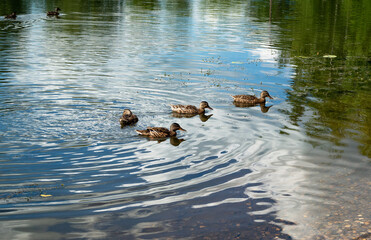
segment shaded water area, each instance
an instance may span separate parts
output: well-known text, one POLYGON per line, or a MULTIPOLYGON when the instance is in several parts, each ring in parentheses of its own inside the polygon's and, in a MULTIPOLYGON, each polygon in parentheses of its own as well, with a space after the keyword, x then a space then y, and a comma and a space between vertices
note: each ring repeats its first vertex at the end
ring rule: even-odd
POLYGON ((76 1, 4 0, 0 3, 1 16, 17 11, 17 19, 0 19, 0 234, 3 239, 319 239, 366 239, 371 237, 370 225, 371 115, 370 93, 371 2, 367 0, 291 1, 235 0, 222 1, 189 0, 108 1, 98 0, 76 1), (154 126, 169 127, 172 122, 178 122, 188 132, 179 132, 176 138, 157 141, 138 136, 134 130, 154 126), (213 109, 200 116, 180 116, 172 113, 169 104, 198 104, 205 99, 213 109), (273 98, 265 104, 253 106, 233 104, 231 94, 258 94, 266 89, 273 98), (125 108, 131 109, 139 118, 137 125, 121 128, 118 120, 125 108), (62 10, 59 17, 47 17, 45 13, 59 6, 62 10))

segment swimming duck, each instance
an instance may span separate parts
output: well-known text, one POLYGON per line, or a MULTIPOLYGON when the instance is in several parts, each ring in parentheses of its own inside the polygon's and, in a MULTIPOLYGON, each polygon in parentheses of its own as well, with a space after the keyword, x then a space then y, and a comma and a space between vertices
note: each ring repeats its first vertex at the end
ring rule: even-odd
POLYGON ((192 105, 171 105, 172 111, 177 113, 192 114, 200 114, 205 113, 205 108, 209 108, 209 109, 213 110, 206 101, 202 101, 200 104, 199 108, 196 107, 192 105))
POLYGON ((138 120, 137 116, 132 113, 129 109, 125 109, 123 112, 123 114, 120 119, 119 121, 121 125, 121 127, 123 127, 127 125, 133 124, 137 122, 138 122, 138 120))
POLYGON ((231 97, 233 97, 235 102, 246 103, 254 104, 261 103, 265 103, 265 98, 268 97, 271 99, 273 99, 269 94, 267 91, 262 91, 259 99, 255 96, 251 95, 236 95, 231 97))
POLYGON ((17 15, 16 16, 16 12, 12 12, 11 14, 5 16, 6 19, 16 19, 17 15))
POLYGON ((57 8, 56 6, 55 11, 49 11, 47 12, 47 16, 58 16, 59 15, 59 11, 61 11, 61 10, 58 6, 57 8))
POLYGON ((145 130, 136 130, 136 132, 140 135, 147 136, 151 138, 159 138, 172 137, 176 136, 177 133, 176 132, 177 130, 186 131, 185 129, 181 128, 179 124, 178 123, 174 123, 170 125, 170 130, 166 129, 168 128, 158 127, 147 127, 147 129, 145 130))

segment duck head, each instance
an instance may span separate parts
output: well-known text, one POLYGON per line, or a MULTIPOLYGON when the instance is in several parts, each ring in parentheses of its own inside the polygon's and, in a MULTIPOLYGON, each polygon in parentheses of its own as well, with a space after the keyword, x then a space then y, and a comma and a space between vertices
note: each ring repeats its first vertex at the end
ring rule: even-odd
POLYGON ((171 123, 170 130, 170 131, 174 132, 178 130, 185 131, 187 131, 185 129, 181 128, 181 126, 177 123, 173 123, 172 125, 171 123))
POLYGON ((124 109, 123 114, 123 116, 127 115, 125 116, 131 116, 132 114, 131 110, 127 109, 124 109))
POLYGON ((261 92, 261 98, 263 98, 267 97, 271 99, 273 99, 268 92, 264 90, 264 91, 261 92))
POLYGON ((200 109, 203 109, 208 108, 212 110, 214 109, 209 106, 208 102, 204 101, 203 100, 200 104, 200 109))

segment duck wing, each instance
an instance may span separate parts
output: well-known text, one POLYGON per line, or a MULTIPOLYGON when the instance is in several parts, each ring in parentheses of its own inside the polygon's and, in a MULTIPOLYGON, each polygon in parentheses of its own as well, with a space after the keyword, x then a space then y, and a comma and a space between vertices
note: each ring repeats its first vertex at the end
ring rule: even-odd
POLYGON ((137 116, 133 114, 133 115, 130 116, 129 121, 129 122, 134 123, 138 122, 138 117, 137 116))
POLYGON ((170 136, 170 131, 168 129, 161 127, 147 127, 147 129, 145 130, 136 130, 136 132, 140 135, 147 136, 155 138, 162 138, 170 136))
POLYGON ((128 124, 132 124, 138 122, 138 120, 137 116, 133 114, 134 115, 123 115, 120 119, 120 123, 125 125, 128 124))
POLYGON ((198 111, 197 107, 196 107, 192 105, 171 105, 172 111, 179 113, 197 113, 198 111))
POLYGON ((159 127, 148 127, 147 130, 149 132, 149 136, 157 138, 161 138, 170 136, 170 132, 167 128, 159 127))
POLYGON ((240 99, 243 100, 248 100, 246 101, 250 100, 254 100, 259 99, 255 96, 251 95, 236 95, 231 97, 235 98, 233 99, 236 100, 240 99))

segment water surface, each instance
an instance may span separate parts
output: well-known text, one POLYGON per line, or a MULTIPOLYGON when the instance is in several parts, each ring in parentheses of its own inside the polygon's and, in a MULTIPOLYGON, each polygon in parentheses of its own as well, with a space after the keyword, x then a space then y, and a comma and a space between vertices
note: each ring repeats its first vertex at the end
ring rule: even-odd
POLYGON ((0 20, 0 215, 1 235, 8 239, 63 239, 67 238, 182 239, 348 239, 369 237, 370 207, 370 117, 371 109, 368 103, 370 94, 370 5, 368 1, 313 1, 309 3, 277 1, 270 7, 266 1, 93 1, 9 1, 0 6, 1 15, 18 12, 17 20, 0 20), (188 132, 180 132, 176 138, 154 141, 138 136, 134 130, 154 126, 168 127, 176 121, 188 132), (198 104, 205 99, 215 110, 207 111, 206 116, 182 117, 172 115, 169 104, 198 104), (265 104, 251 107, 232 104, 231 94, 258 94, 266 89, 274 99, 265 104), (137 125, 121 128, 118 120, 124 108, 130 108, 139 118, 137 125), (62 10, 60 16, 49 18, 45 13, 58 5, 62 10))

